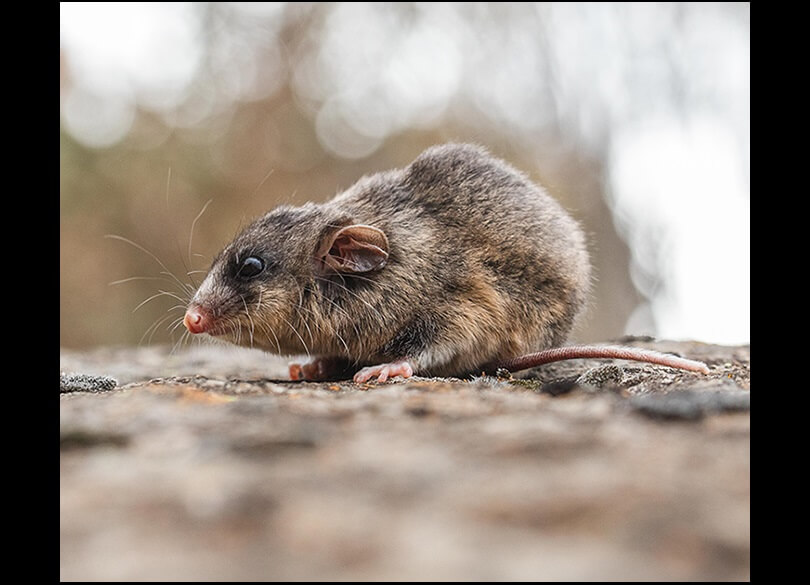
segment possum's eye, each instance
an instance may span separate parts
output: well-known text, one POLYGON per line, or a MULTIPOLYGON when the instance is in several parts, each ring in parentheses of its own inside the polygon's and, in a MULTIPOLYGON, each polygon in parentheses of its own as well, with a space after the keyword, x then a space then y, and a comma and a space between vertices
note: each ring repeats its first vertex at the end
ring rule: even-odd
POLYGON ((239 279, 246 280, 251 279, 259 274, 264 270, 265 266, 264 260, 256 256, 249 256, 241 261, 236 275, 239 279))

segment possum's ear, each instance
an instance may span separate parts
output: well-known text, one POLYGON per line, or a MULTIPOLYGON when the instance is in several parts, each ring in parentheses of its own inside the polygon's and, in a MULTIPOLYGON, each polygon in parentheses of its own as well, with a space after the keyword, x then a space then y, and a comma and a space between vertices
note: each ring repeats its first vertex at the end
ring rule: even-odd
POLYGON ((388 257, 388 240, 384 232, 374 227, 367 225, 357 224, 344 227, 337 231, 327 235, 319 248, 318 257, 324 270, 346 273, 363 273, 381 269, 386 265, 388 257))

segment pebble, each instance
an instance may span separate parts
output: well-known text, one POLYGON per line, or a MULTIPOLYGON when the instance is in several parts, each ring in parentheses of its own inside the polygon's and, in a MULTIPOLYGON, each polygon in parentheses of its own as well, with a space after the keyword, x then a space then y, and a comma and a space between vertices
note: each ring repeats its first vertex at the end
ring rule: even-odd
POLYGON ((96 393, 108 391, 114 389, 118 384, 117 380, 109 376, 94 375, 78 373, 60 373, 60 393, 83 392, 89 392, 96 393))

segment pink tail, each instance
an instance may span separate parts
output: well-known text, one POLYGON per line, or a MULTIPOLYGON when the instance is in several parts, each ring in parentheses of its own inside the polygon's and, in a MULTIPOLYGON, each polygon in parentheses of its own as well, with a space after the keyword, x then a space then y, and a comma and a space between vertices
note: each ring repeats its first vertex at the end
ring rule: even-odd
POLYGON ((497 363, 487 370, 498 368, 503 368, 509 371, 518 371, 553 362, 571 359, 619 359, 639 361, 708 374, 709 370, 706 364, 702 362, 683 358, 651 350, 630 347, 606 346, 573 345, 550 349, 497 363))

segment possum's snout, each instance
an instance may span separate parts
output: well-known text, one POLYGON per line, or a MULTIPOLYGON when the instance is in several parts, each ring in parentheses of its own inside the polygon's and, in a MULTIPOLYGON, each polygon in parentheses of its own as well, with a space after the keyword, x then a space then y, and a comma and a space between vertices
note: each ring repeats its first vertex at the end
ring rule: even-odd
POLYGON ((210 314, 201 307, 196 305, 191 305, 186 311, 183 322, 188 331, 193 334, 205 333, 212 328, 213 320, 210 314))

